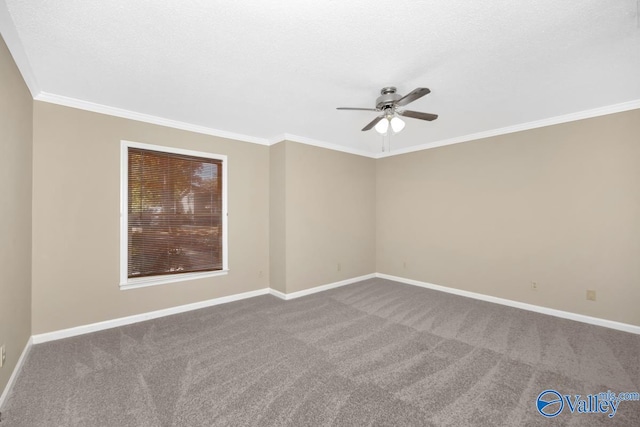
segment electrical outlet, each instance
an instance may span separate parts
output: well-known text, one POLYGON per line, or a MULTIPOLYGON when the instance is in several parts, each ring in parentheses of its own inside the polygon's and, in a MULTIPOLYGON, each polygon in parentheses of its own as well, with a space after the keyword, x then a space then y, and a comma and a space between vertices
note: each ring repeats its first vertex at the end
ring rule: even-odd
POLYGON ((264 271, 260 270, 258 276, 260 278, 264 277, 263 276, 263 272, 264 271))
POLYGON ((3 343, 0 347, 0 367, 3 367, 5 363, 6 359, 6 351, 5 346, 3 343))
POLYGON ((403 269, 406 269, 407 267, 407 262, 405 261, 403 261, 403 269))
POLYGON ((596 291, 594 290, 587 290, 586 293, 586 299, 590 301, 596 301, 596 291))
POLYGON ((341 263, 337 263, 337 271, 341 271, 341 263))
POLYGON ((531 282, 531 287, 532 291, 537 291, 538 287, 538 283, 534 281, 531 282))

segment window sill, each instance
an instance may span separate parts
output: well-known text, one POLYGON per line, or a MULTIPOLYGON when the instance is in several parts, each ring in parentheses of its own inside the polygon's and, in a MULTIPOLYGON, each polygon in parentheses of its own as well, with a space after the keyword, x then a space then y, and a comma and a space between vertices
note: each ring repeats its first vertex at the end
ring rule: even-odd
POLYGON ((213 277, 227 275, 229 270, 218 270, 208 272, 186 273, 182 274, 161 276, 127 279, 125 281, 121 281, 120 286, 120 290, 127 290, 159 285, 191 280, 213 277))

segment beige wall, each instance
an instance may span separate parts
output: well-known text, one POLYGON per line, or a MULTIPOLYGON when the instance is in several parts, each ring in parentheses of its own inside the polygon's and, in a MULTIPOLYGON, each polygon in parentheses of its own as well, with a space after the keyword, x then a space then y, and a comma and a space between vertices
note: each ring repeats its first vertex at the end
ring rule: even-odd
POLYGON ((375 160, 368 158, 297 143, 286 141, 286 284, 286 293, 298 291, 375 272, 375 160))
POLYGON ((35 101, 34 106, 33 160, 33 334, 37 334, 268 287, 269 283, 269 147, 218 138, 74 109, 35 101), (122 139, 228 155, 229 225, 229 275, 122 291, 118 287, 119 272, 120 143, 122 139))
POLYGON ((379 272, 562 310, 633 324, 640 325, 640 155, 640 110, 621 113, 382 159, 377 164, 377 268, 379 272), (597 290, 597 302, 586 301, 586 289, 597 290), (538 291, 531 291, 531 281, 538 281, 538 291))
POLYGON ((0 395, 4 389, 13 370, 31 334, 31 200, 32 166, 31 162, 32 150, 32 98, 2 38, 0 37, 0 146, 2 151, 0 155, 0 192, 2 199, 0 206, 0 262, 3 267, 2 277, 0 281, 0 344, 6 345, 6 364, 0 370, 0 395))
POLYGON ((281 292, 286 293, 286 142, 281 142, 270 147, 270 168, 269 172, 270 186, 270 255, 270 287, 281 292))
POLYGON ((3 204, 1 260, 16 267, 0 285, 0 339, 7 343, 9 369, 0 371, 0 385, 4 384, 30 333, 36 334, 268 287, 289 293, 367 274, 376 271, 524 302, 640 325, 640 262, 640 177, 639 110, 377 160, 286 141, 265 147, 37 102, 33 103, 4 44, 0 53, 0 84, 3 90, 0 133, 3 139, 2 186, 9 203, 3 204), (125 291, 118 289, 120 139, 226 154, 229 159, 229 275, 125 291), (596 303, 585 300, 586 289, 596 289, 596 303), (29 221, 31 210, 31 178, 33 182, 33 221, 29 221), (530 282, 537 281, 540 289, 532 292, 530 282))

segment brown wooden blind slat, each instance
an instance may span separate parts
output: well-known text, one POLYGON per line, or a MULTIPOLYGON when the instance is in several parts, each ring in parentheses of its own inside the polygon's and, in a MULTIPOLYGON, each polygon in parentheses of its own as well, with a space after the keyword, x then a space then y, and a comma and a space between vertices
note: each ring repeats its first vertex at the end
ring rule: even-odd
POLYGON ((222 160, 167 153, 129 147, 128 154, 128 278, 218 270, 223 269, 222 238, 222 160))

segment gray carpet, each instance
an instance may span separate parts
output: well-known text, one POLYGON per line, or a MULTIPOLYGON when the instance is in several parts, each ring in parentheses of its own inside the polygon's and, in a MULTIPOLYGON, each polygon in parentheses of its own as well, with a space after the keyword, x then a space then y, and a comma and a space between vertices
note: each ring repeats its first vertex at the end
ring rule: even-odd
POLYGON ((621 402, 613 420, 602 414, 572 414, 566 409, 555 419, 545 419, 536 411, 536 398, 544 389, 555 389, 564 394, 589 394, 604 391, 627 392, 640 391, 640 336, 528 312, 379 279, 375 279, 289 301, 263 296, 105 331, 33 346, 3 411, 0 427, 19 426, 200 426, 257 425, 261 426, 388 425, 439 426, 496 425, 640 426, 640 402, 621 402))

